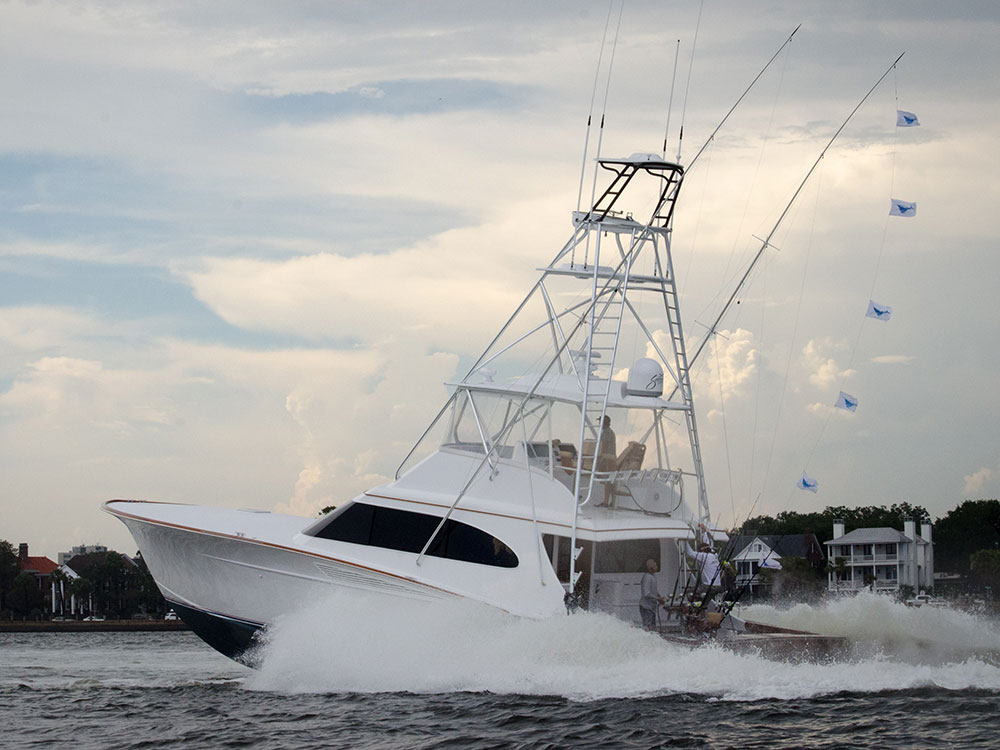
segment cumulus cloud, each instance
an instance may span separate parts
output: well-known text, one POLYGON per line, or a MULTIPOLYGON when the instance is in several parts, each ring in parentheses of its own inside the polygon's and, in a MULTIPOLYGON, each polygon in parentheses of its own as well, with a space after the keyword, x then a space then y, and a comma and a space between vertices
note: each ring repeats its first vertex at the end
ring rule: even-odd
POLYGON ((963 476, 963 494, 967 496, 974 495, 981 492, 994 475, 994 471, 986 466, 971 474, 963 476))
POLYGON ((833 357, 828 355, 830 351, 842 350, 846 348, 845 343, 835 341, 829 338, 811 340, 803 347, 800 362, 807 374, 808 380, 813 386, 823 389, 829 389, 841 384, 848 378, 856 374, 856 370, 848 368, 843 370, 833 357))
MULTIPOLYGON (((702 353, 698 381, 699 409, 707 399, 707 412, 711 414, 722 405, 722 401, 729 402, 743 397, 758 371, 759 350, 755 346, 753 333, 743 328, 732 330, 720 330, 702 353)), ((671 351, 669 337, 665 332, 657 330, 653 333, 658 345, 665 352, 671 351)), ((647 356, 655 357, 655 351, 648 345, 647 356)))

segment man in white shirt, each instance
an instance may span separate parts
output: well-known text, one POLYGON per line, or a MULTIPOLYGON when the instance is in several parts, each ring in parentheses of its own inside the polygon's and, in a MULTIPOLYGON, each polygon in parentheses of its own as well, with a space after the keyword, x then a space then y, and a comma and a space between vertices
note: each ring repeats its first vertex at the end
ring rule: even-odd
POLYGON ((665 600, 663 596, 659 595, 657 581, 655 575, 659 569, 655 560, 649 558, 646 562, 646 571, 641 578, 641 596, 639 607, 644 629, 649 630, 656 630, 656 615, 658 606, 664 604, 665 600))
POLYGON ((717 555, 708 544, 700 544, 697 552, 685 541, 687 555, 697 561, 697 566, 700 573, 700 584, 706 588, 705 598, 708 598, 713 588, 718 589, 721 585, 721 565, 717 555))

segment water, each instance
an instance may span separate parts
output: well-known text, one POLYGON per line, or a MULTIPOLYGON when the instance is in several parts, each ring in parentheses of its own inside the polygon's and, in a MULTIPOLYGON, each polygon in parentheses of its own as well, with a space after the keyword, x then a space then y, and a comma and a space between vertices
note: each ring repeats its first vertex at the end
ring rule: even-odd
POLYGON ((279 623, 261 649, 262 667, 254 672, 225 659, 187 633, 62 634, 0 634, 0 747, 154 748, 187 747, 322 748, 548 748, 571 747, 806 748, 996 748, 995 718, 1000 705, 1000 628, 995 622, 949 610, 908 609, 882 598, 866 597, 814 607, 754 608, 752 616, 781 624, 842 633, 860 641, 857 651, 844 662, 787 664, 712 648, 684 649, 597 614, 538 622, 520 620, 475 607, 386 606, 384 600, 330 599, 279 623))

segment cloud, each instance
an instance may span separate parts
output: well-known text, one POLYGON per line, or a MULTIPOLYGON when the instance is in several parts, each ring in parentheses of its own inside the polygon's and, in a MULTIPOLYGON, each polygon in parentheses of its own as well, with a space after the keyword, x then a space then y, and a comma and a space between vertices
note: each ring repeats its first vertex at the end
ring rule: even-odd
POLYGON ((848 378, 856 374, 856 369, 841 369, 834 358, 827 355, 828 350, 844 349, 847 344, 834 342, 831 338, 810 340, 803 348, 800 363, 807 373, 809 382, 815 387, 823 389, 829 389, 841 384, 848 378))
POLYGON ((994 475, 994 471, 986 466, 971 474, 964 476, 963 494, 967 497, 981 492, 994 475))
POLYGON ((907 364, 916 360, 916 357, 911 355, 880 355, 872 358, 871 362, 879 364, 907 364))
MULTIPOLYGON (((742 328, 731 330, 722 330, 714 337, 702 355, 698 381, 699 409, 703 399, 707 399, 709 414, 721 407, 723 399, 727 403, 745 396, 746 390, 758 372, 759 350, 754 346, 754 333, 742 328)), ((657 344, 665 351, 670 351, 669 337, 661 331, 656 331, 657 344)), ((646 356, 656 356, 649 347, 646 356)))
POLYGON ((832 416, 835 418, 849 418, 853 416, 852 413, 844 409, 837 408, 831 404, 816 402, 812 402, 806 408, 810 413, 822 416, 832 416))

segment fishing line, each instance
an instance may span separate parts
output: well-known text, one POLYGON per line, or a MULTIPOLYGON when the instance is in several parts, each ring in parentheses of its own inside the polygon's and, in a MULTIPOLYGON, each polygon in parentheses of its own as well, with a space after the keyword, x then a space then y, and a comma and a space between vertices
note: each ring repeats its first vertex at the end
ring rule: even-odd
POLYGON ((676 40, 675 56, 668 101, 667 114, 663 141, 662 158, 666 159, 666 153, 668 144, 670 117, 671 119, 673 97, 676 78, 681 40, 676 40))
POLYGON ((768 480, 778 433, 780 429, 780 423, 792 361, 796 348, 796 340, 809 265, 809 261, 811 253, 816 214, 818 210, 820 187, 822 183, 823 169, 821 165, 819 173, 811 225, 807 241, 799 292, 793 323, 792 332, 783 380, 775 418, 775 438, 772 442, 765 468, 762 489, 766 488, 768 480))
MULTIPOLYGON (((758 434, 758 427, 762 389, 763 362, 759 361, 757 371, 755 400, 753 414, 753 425, 750 437, 751 441, 750 462, 748 477, 748 495, 752 494, 754 486, 754 473, 756 458, 756 450, 758 434)), ((769 257, 764 257, 762 267, 762 301, 760 307, 759 341, 758 350, 760 360, 763 359, 766 325, 767 275, 769 257)))
MULTIPOLYGON (((874 268, 872 281, 869 291, 869 299, 873 298, 886 241, 888 226, 892 216, 887 212, 884 217, 882 234, 874 268)), ((865 326, 866 316, 861 316, 858 325, 857 330, 844 373, 850 373, 856 358, 856 355, 865 326)), ((899 127, 893 127, 892 147, 890 153, 890 167, 889 198, 894 194, 894 177, 899 127)), ((820 433, 808 455, 806 466, 809 463, 819 446, 832 416, 838 407, 829 407, 826 419, 823 424, 820 433)), ((892 67, 895 109, 898 110, 898 94, 896 74, 896 65, 892 67)), ((839 382, 839 391, 843 392, 846 375, 839 382)))
MULTIPOLYGON (((777 106, 781 94, 784 77, 788 66, 790 54, 786 52, 780 72, 769 117, 753 174, 749 184, 749 188, 742 213, 731 249, 723 274, 729 273, 735 255, 739 237, 743 235, 743 228, 749 209, 750 201, 758 179, 773 125, 777 106)), ((721 287, 715 299, 720 298, 723 292, 721 287)))
POLYGON ((727 464, 727 468, 729 484, 732 514, 734 523, 736 519, 732 468, 725 408, 725 401, 719 353, 719 338, 716 336, 714 348, 720 401, 720 411, 722 422, 723 439, 727 464))

